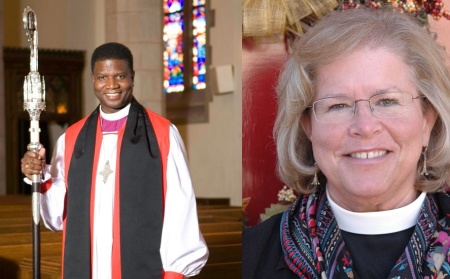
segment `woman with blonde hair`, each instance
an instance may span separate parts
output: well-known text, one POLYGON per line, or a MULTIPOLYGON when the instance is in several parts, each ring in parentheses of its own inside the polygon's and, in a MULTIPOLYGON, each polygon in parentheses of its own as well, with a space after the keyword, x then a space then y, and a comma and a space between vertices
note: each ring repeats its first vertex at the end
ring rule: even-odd
POLYGON ((445 63, 447 58, 443 47, 437 44, 433 35, 407 14, 362 8, 348 11, 335 11, 326 16, 292 44, 292 52, 279 78, 277 88, 279 106, 274 132, 276 138, 279 175, 286 184, 301 194, 297 200, 287 211, 243 232, 243 278, 443 278, 450 275, 450 229, 450 197, 447 186, 450 177, 450 73, 445 63))

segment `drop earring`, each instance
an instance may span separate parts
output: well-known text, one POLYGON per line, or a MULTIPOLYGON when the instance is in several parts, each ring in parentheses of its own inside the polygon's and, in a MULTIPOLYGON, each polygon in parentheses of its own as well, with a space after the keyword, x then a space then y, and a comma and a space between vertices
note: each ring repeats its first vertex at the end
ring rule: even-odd
POLYGON ((427 171, 427 156, 426 151, 427 153, 427 147, 424 147, 422 153, 422 154, 424 158, 423 167, 421 173, 422 176, 426 177, 430 176, 429 175, 427 171))
MULTIPOLYGON (((314 175, 313 181, 311 182, 311 186, 316 187, 320 185, 320 183, 318 179, 317 172, 317 168, 316 169, 314 175)), ((314 166, 318 167, 317 166, 316 162, 314 165, 314 166)))

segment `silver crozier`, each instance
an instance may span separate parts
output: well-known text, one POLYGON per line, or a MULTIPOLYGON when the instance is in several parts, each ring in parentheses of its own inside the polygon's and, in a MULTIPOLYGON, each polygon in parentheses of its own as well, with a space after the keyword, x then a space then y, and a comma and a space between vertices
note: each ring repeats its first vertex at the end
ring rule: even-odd
MULTIPOLYGON (((39 124, 40 114, 45 108, 45 86, 44 77, 41 78, 38 69, 38 41, 37 20, 35 12, 29 7, 24 9, 23 18, 23 22, 30 47, 30 72, 25 78, 23 87, 24 101, 24 110, 27 110, 30 116, 30 142, 27 147, 27 149, 37 153, 41 147, 39 140, 40 129, 39 124)), ((32 176, 32 204, 33 228, 32 232, 33 238, 33 279, 40 279, 40 186, 41 176, 38 174, 32 176)))

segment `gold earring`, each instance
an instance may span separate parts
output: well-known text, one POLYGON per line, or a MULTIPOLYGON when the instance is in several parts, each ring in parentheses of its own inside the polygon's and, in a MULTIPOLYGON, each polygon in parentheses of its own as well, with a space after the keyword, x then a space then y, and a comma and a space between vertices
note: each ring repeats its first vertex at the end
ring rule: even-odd
MULTIPOLYGON (((313 181, 311 182, 311 186, 316 187, 320 185, 320 183, 318 179, 317 172, 317 168, 316 171, 315 170, 313 181)), ((314 165, 317 167, 317 166, 316 162, 314 165)))
POLYGON ((426 151, 427 153, 427 147, 424 147, 422 153, 422 154, 424 158, 423 167, 421 173, 422 176, 428 177, 429 173, 428 175, 427 168, 427 156, 426 151))

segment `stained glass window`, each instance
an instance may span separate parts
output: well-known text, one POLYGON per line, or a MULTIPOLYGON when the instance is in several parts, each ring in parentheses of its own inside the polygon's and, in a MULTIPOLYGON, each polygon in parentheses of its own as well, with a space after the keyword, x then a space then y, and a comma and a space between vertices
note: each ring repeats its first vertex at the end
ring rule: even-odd
POLYGON ((186 91, 206 89, 206 10, 205 5, 206 0, 189 0, 193 2, 185 3, 184 0, 163 0, 164 14, 164 27, 163 31, 164 51, 163 55, 164 61, 164 93, 184 92, 186 91))
POLYGON ((204 4, 205 0, 199 1, 193 0, 194 3, 193 8, 193 54, 192 58, 193 66, 192 85, 193 89, 202 89, 206 88, 206 79, 205 81, 206 67, 205 63, 206 61, 206 23, 205 8, 204 4))

